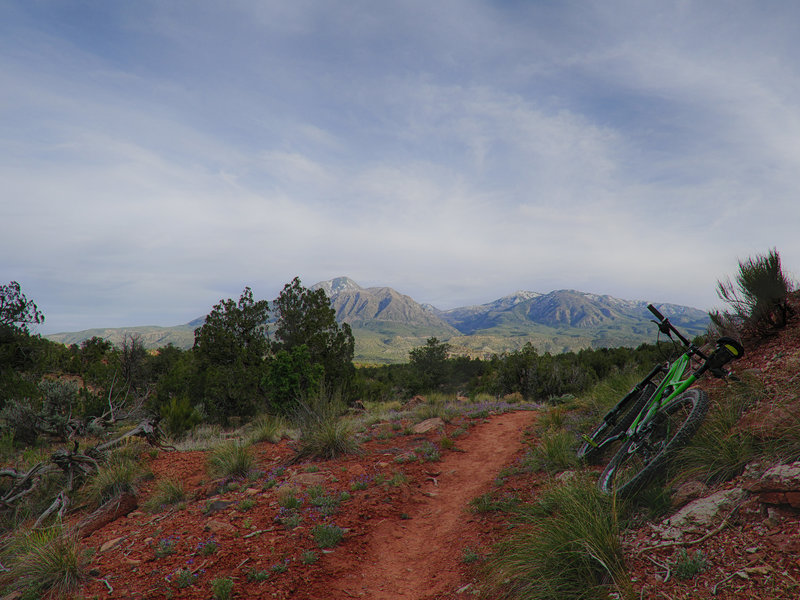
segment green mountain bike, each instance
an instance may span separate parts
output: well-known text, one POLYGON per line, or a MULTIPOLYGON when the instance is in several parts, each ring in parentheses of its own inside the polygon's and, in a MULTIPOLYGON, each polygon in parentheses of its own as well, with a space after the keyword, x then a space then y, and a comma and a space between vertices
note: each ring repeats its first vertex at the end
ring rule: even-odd
POLYGON ((597 463, 607 452, 616 451, 598 480, 599 489, 607 493, 615 492, 619 495, 629 495, 639 490, 664 468, 671 455, 691 438, 699 427, 708 409, 709 400, 706 392, 690 387, 707 372, 717 377, 724 377, 729 374, 724 368, 729 362, 743 355, 743 346, 733 338, 723 337, 719 339, 713 352, 708 356, 685 337, 652 305, 647 307, 656 318, 659 331, 685 347, 683 353, 673 361, 657 365, 614 406, 590 435, 584 435, 577 455, 591 463, 597 463), (698 363, 698 367, 693 370, 690 365, 698 363))

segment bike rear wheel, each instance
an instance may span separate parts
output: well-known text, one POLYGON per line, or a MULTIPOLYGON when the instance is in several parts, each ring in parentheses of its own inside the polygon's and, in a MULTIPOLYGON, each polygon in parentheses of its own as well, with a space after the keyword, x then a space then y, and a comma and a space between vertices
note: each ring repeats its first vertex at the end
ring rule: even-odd
POLYGON ((620 496, 630 495, 641 489, 664 469, 669 458, 676 450, 686 444, 700 426, 707 411, 709 402, 707 393, 701 390, 690 389, 661 408, 650 422, 638 433, 625 442, 608 464, 600 477, 598 485, 602 492, 610 493, 615 492, 620 496))
POLYGON ((636 416, 641 412, 656 389, 654 384, 648 383, 634 396, 613 424, 604 419, 592 433, 589 437, 589 441, 584 441, 580 446, 577 452, 578 457, 585 460, 590 464, 597 464, 608 449, 604 444, 609 439, 625 431, 633 422, 636 416))

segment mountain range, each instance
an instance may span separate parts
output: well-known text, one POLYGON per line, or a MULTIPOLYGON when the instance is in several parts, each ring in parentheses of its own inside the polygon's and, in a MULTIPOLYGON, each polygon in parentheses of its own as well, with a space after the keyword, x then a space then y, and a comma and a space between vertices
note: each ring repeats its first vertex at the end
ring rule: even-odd
MULTIPOLYGON (((455 353, 476 357, 483 357, 520 348, 530 341, 540 352, 558 353, 592 347, 634 346, 655 340, 657 331, 645 301, 632 301, 572 290, 559 290, 546 293, 519 291, 485 304, 442 310, 426 304, 421 304, 389 287, 362 287, 348 277, 339 277, 312 285, 311 289, 324 289, 336 313, 337 321, 351 325, 356 343, 356 362, 405 362, 411 349, 423 345, 430 336, 448 342, 455 353)), ((204 316, 187 323, 173 327, 147 326, 89 330, 48 335, 47 339, 67 344, 78 343, 95 335, 119 344, 126 334, 137 334, 147 348, 156 348, 170 343, 183 348, 192 347, 195 328, 203 324, 204 316)), ((707 313, 695 308, 673 304, 653 302, 656 307, 682 331, 691 337, 705 332, 709 321, 707 313)))

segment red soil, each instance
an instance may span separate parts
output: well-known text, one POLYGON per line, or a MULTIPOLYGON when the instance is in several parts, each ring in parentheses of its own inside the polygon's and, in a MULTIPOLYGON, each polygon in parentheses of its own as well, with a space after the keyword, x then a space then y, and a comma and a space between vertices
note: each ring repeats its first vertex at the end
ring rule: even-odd
MULTIPOLYGON (((275 478, 279 485, 264 490, 266 479, 293 454, 287 443, 256 445, 258 464, 268 475, 255 482, 245 482, 240 489, 212 497, 234 503, 211 516, 203 513, 210 500, 202 490, 208 487, 205 452, 164 452, 149 462, 156 481, 168 477, 180 479, 197 496, 186 507, 155 515, 138 511, 103 528, 85 540, 88 547, 98 549, 111 540, 119 540, 113 548, 97 553, 93 559, 94 579, 81 591, 85 596, 103 598, 210 598, 212 579, 230 576, 234 582, 234 598, 357 599, 448 599, 470 579, 462 559, 465 548, 483 547, 480 524, 468 511, 469 500, 489 490, 498 472, 524 450, 523 433, 535 415, 522 411, 474 421, 458 419, 439 430, 420 435, 393 433, 385 424, 373 428, 380 438, 365 442, 360 456, 294 466, 275 478), (305 490, 313 480, 318 480, 329 493, 349 491, 351 495, 331 517, 315 513, 307 498, 300 510, 302 525, 290 530, 274 520, 279 514, 277 489, 288 483, 305 490), (426 442, 436 442, 460 428, 467 431, 451 450, 441 450, 441 462, 395 461, 426 442), (319 550, 310 534, 314 523, 334 524, 347 530, 342 542, 332 550, 319 550), (180 569, 189 569, 197 576, 193 584, 181 589, 175 581, 180 569), (155 552, 163 540, 171 540, 175 552, 159 558, 155 552), (269 571, 266 582, 248 581, 250 571, 269 571), (214 554, 203 555, 202 544, 213 538, 219 548, 214 554), (244 499, 255 499, 255 506, 245 511, 236 507, 244 499), (313 551, 319 560, 304 565, 303 554, 313 551), (366 482, 366 490, 352 490, 354 480, 366 482), (407 482, 393 485, 390 480, 402 473, 407 482), (286 566, 284 573, 271 570, 277 564, 286 566)), ((156 483, 151 482, 141 494, 145 499, 156 483)))

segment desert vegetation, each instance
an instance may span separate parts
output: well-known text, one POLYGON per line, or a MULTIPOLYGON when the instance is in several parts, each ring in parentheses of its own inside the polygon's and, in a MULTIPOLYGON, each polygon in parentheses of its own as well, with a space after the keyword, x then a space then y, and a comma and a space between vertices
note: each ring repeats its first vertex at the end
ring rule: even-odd
MULTIPOLYGON (((97 337, 67 348, 31 334, 30 327, 45 318, 14 281, 0 290, 0 592, 67 597, 87 579, 89 561, 74 531, 65 525, 71 515, 98 510, 126 494, 135 496, 154 476, 146 461, 162 451, 206 451, 206 474, 222 490, 234 491, 248 485, 274 490, 281 512, 276 521, 287 532, 306 524, 316 547, 304 550, 302 564, 316 564, 323 553, 347 540, 347 531, 332 520, 350 495, 379 484, 390 490, 409 485, 403 465, 435 465, 445 454, 459 452, 459 440, 474 422, 511 410, 538 410, 537 424, 526 454, 499 477, 494 490, 473 499, 470 510, 479 515, 499 515, 514 528, 486 557, 474 548, 465 548, 461 562, 480 575, 480 589, 497 598, 579 598, 630 595, 632 587, 620 539, 628 527, 665 510, 670 490, 691 479, 710 486, 737 476, 754 460, 793 460, 800 456, 800 426, 789 418, 778 435, 740 427, 743 416, 766 401, 764 382, 751 374, 712 392, 713 405, 701 431, 671 464, 667 473, 634 500, 622 503, 595 490, 593 466, 581 463, 574 452, 581 436, 642 376, 642 370, 669 355, 673 345, 665 341, 632 348, 607 348, 552 355, 529 346, 484 360, 452 355, 452 347, 434 337, 410 352, 407 364, 353 366, 353 336, 348 326, 338 324, 323 290, 309 291, 295 277, 272 307, 245 288, 239 300, 220 300, 196 331, 194 348, 183 350, 170 346, 148 353, 136 337, 128 337, 119 348, 97 337), (366 441, 412 435, 413 425, 432 418, 448 426, 449 435, 417 444, 392 459, 397 469, 384 479, 355 478, 341 490, 292 488, 277 468, 265 473, 254 452, 254 445, 290 439, 292 451, 280 468, 361 455, 366 441), (503 486, 518 476, 539 477, 542 493, 534 500, 519 498, 503 486), (312 508, 325 519, 312 525, 301 508, 312 508)), ((715 331, 756 344, 787 325, 792 317, 791 281, 783 272, 777 251, 742 262, 734 281, 719 282, 719 294, 729 307, 711 314, 715 331)), ((181 509, 191 498, 184 482, 170 478, 158 480, 143 508, 152 514, 181 509)), ((704 555, 684 552, 675 562, 674 571, 687 579, 705 569, 704 555)), ((214 598, 232 598, 239 583, 226 576, 212 580, 211 593, 214 598)), ((194 586, 199 572, 185 567, 170 575, 177 588, 194 586)), ((170 557, 180 548, 176 539, 155 540, 152 551, 170 557)), ((266 580, 288 567, 280 560, 267 570, 252 570, 248 580, 266 580)), ((246 515, 256 500, 242 499, 238 510, 246 515)))

